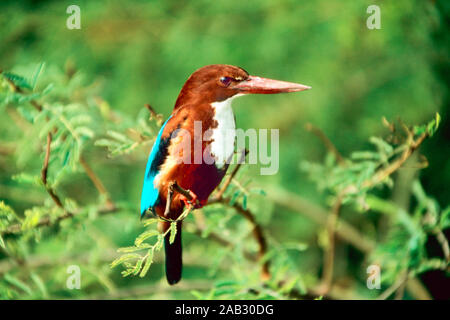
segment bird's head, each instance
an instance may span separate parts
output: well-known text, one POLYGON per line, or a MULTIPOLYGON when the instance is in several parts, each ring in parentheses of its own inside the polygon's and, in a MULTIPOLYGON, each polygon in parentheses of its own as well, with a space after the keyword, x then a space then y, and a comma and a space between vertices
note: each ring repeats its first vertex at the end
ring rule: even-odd
POLYGON ((228 65, 217 64, 205 66, 197 70, 188 78, 181 91, 176 103, 175 108, 182 105, 186 102, 198 99, 209 103, 223 101, 236 95, 249 94, 271 94, 302 91, 312 88, 311 87, 295 83, 288 82, 270 79, 249 75, 247 71, 239 67, 228 65))

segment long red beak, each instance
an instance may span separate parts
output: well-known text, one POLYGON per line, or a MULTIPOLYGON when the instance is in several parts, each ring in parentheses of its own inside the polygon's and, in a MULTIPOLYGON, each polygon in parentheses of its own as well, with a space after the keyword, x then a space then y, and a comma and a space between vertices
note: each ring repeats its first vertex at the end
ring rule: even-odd
POLYGON ((294 83, 276 80, 270 79, 254 76, 250 76, 247 80, 242 81, 233 86, 233 88, 238 89, 243 93, 262 94, 271 94, 293 92, 301 91, 311 89, 311 87, 305 85, 294 83))

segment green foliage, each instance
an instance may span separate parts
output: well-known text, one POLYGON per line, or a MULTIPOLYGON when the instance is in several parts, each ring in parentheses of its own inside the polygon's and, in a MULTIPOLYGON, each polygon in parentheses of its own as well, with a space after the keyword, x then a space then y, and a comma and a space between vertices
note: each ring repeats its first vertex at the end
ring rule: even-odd
MULTIPOLYGON (((446 130, 448 116, 447 49, 446 5, 444 1, 401 0, 382 4, 382 30, 370 30, 365 27, 367 1, 318 1, 301 3, 292 0, 235 2, 193 1, 175 5, 173 1, 132 1, 126 8, 117 0, 105 3, 82 1, 82 30, 67 30, 60 2, 45 1, 36 6, 20 2, 0 3, 0 70, 0 295, 0 299, 95 298, 197 298, 202 299, 375 298, 409 271, 412 281, 432 269, 442 280, 449 276, 445 250, 450 225, 448 146, 446 130), (243 97, 234 102, 237 124, 241 128, 275 128, 280 130, 280 168, 275 176, 259 176, 259 166, 243 165, 223 195, 225 200, 183 216, 183 252, 184 266, 182 287, 175 291, 164 283, 163 235, 157 232, 156 219, 140 222, 138 205, 147 156, 162 122, 171 113, 177 94, 188 75, 197 68, 211 63, 227 63, 241 66, 252 74, 311 85, 313 89, 299 94, 243 97), (332 283, 337 287, 326 293, 320 291, 327 250, 331 247, 327 215, 342 196, 338 219, 332 283), (309 121, 326 133, 343 157, 342 161, 301 128, 309 121), (368 264, 381 265, 382 290, 369 290, 366 286, 368 264), (71 290, 66 285, 68 265, 79 265, 82 272, 81 290, 71 290), (254 222, 260 227, 267 242, 267 251, 260 256, 260 247, 254 236, 254 222), (423 135, 425 139, 398 169, 388 172, 423 135), (270 262, 271 279, 263 283, 259 274, 265 262, 270 262), (43 174, 49 135, 51 141, 46 183, 43 174), (253 213, 253 225, 235 208, 253 213), (280 191, 290 194, 288 202, 277 198, 280 191), (348 239, 356 233, 366 245, 348 239), (400 119, 396 125, 379 119, 400 119), (150 102, 157 113, 145 107, 150 102), (404 123, 421 125, 405 127, 404 123)), ((433 298, 440 295, 427 280, 422 283, 433 298)), ((404 298, 424 298, 406 287, 404 298)), ((166 235, 173 241, 177 226, 173 222, 166 235)))

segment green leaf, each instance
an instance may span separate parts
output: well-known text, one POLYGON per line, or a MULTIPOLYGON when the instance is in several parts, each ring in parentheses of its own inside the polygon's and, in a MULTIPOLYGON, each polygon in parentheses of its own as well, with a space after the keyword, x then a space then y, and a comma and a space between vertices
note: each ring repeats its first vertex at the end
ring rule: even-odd
POLYGON ((442 211, 440 220, 439 224, 440 224, 441 229, 444 229, 443 230, 449 227, 450 227, 450 206, 448 207, 442 211))
POLYGON ((30 287, 22 281, 15 277, 9 274, 5 274, 3 279, 12 285, 24 291, 29 295, 33 294, 32 293, 32 291, 30 287))
POLYGON ((176 222, 172 222, 170 226, 170 234, 169 243, 171 244, 175 241, 175 237, 177 232, 177 224, 176 222))
POLYGON ((351 154, 351 159, 354 160, 379 160, 380 158, 379 154, 375 152, 367 151, 356 151, 351 154))
POLYGON ((151 237, 159 234, 160 233, 156 230, 148 230, 138 236, 135 241, 135 244, 138 248, 142 243, 142 242, 151 237))
POLYGON ((393 150, 393 147, 388 143, 382 139, 378 137, 370 137, 369 141, 373 144, 376 145, 380 152, 382 152, 388 155, 392 154, 393 150))
POLYGON ((111 268, 113 268, 125 262, 126 261, 133 259, 137 259, 141 258, 141 255, 137 254, 126 254, 116 259, 112 262, 111 263, 111 268))
POLYGON ((157 251, 161 250, 162 246, 163 246, 164 238, 162 234, 160 234, 159 233, 157 242, 154 247, 157 251))
POLYGON ((243 197, 242 206, 244 210, 247 210, 247 195, 244 195, 243 197))
POLYGON ((84 136, 90 139, 92 139, 95 135, 94 131, 89 128, 84 126, 79 126, 81 127, 78 127, 74 130, 76 134, 81 135, 79 136, 84 136))
POLYGON ((94 144, 95 146, 108 147, 119 146, 119 144, 115 141, 108 139, 97 139, 94 144))
POLYGON ((139 259, 136 263, 135 267, 133 269, 133 275, 137 275, 140 272, 143 262, 144 259, 139 259))
POLYGON ((24 215, 25 213, 25 218, 21 226, 22 230, 29 230, 34 228, 39 222, 41 217, 44 213, 44 209, 43 208, 33 207, 34 208, 25 210, 24 215))
POLYGON ((150 267, 153 262, 153 249, 150 249, 148 252, 145 262, 144 267, 143 266, 142 270, 140 274, 140 277, 144 277, 147 273, 150 267))
POLYGON ((23 77, 13 73, 7 72, 2 72, 3 76, 11 81, 17 86, 21 88, 32 89, 32 87, 26 78, 23 77))
POLYGON ((123 143, 129 143, 133 141, 128 138, 128 137, 121 133, 116 131, 110 130, 106 133, 111 137, 123 143))
POLYGON ((232 207, 238 198, 240 194, 240 191, 238 190, 236 191, 235 191, 230 200, 229 203, 230 207, 231 205, 232 207))
POLYGON ((440 113, 436 113, 435 118, 427 124, 426 130, 430 137, 434 135, 434 134, 437 130, 439 126, 441 119, 441 118, 439 114, 440 113))
POLYGON ((42 295, 44 298, 48 298, 48 292, 44 283, 42 279, 37 274, 33 273, 31 274, 31 278, 36 285, 38 289, 39 289, 42 294, 42 295))
POLYGON ((117 252, 125 253, 129 253, 138 251, 152 247, 150 244, 144 243, 139 246, 137 247, 138 246, 123 247, 118 249, 117 252))
POLYGON ((3 238, 0 234, 0 247, 4 248, 5 250, 6 248, 6 246, 3 238))
POLYGON ((144 226, 146 227, 150 225, 159 221, 158 219, 154 218, 150 219, 148 219, 143 222, 144 226))
POLYGON ((31 78, 31 84, 30 82, 31 88, 33 91, 36 87, 37 81, 45 65, 45 63, 43 62, 41 63, 40 63, 36 70, 31 78))

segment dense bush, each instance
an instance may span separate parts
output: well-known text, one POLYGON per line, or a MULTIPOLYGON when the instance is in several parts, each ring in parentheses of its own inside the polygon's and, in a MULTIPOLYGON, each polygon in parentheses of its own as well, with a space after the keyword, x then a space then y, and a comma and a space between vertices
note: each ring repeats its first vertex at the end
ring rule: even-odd
POLYGON ((194 2, 165 1, 146 3, 137 0, 125 7, 119 2, 81 2, 82 30, 67 30, 65 7, 58 0, 2 3, 0 17, 0 112, 0 295, 1 299, 32 298, 282 298, 448 298, 448 233, 450 222, 447 185, 450 175, 447 111, 448 101, 448 36, 446 30, 447 6, 445 2, 399 1, 381 4, 382 30, 368 30, 365 25, 367 1, 343 3, 325 0, 301 4, 296 1, 194 2), (152 220, 139 221, 139 196, 148 152, 163 120, 169 115, 176 97, 187 76, 200 66, 212 63, 227 63, 242 66, 252 74, 310 84, 314 89, 298 95, 245 97, 235 101, 234 108, 239 128, 280 128, 280 171, 274 176, 259 176, 259 166, 245 165, 231 167, 225 181, 206 208, 189 213, 185 220, 183 282, 170 288, 163 277, 161 241, 152 220), (371 264, 381 267, 381 289, 370 289, 366 286, 371 264), (81 288, 71 290, 66 284, 73 264, 81 269, 81 288))

